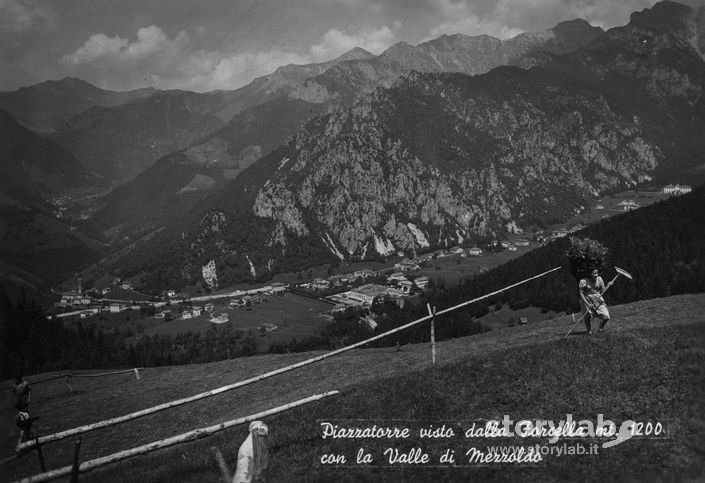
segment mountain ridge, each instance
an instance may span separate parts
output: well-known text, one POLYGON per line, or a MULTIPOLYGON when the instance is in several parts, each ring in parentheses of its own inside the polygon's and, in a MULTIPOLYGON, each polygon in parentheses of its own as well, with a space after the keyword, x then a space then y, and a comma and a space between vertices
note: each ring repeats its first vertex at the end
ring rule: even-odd
POLYGON ((158 91, 153 88, 145 88, 122 92, 101 89, 87 82, 77 78, 68 77, 58 80, 52 80, 10 91, 0 92, 0 107, 13 115, 24 127, 41 134, 50 134, 60 127, 72 117, 83 112, 94 106, 109 107, 144 98, 158 91))
POLYGON ((51 140, 40 136, 22 126, 9 112, 0 108, 0 164, 3 168, 3 175, 0 184, 4 193, 14 192, 18 195, 24 193, 19 199, 27 200, 31 197, 37 196, 45 200, 53 196, 57 196, 71 188, 84 187, 96 180, 72 154, 51 140))

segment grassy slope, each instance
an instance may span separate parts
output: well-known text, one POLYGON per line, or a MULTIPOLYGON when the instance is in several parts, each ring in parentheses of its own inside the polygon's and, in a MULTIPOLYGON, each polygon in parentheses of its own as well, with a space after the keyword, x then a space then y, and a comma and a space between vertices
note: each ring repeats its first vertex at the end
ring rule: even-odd
MULTIPOLYGON (((339 389, 342 395, 266 420, 271 429, 270 481, 455 481, 478 478, 491 481, 533 480, 538 481, 647 479, 658 481, 678 475, 688 478, 704 476, 705 423, 705 294, 644 301, 611 308, 615 321, 608 333, 588 337, 580 334, 562 339, 572 322, 566 317, 444 342, 438 346, 439 366, 430 368, 429 344, 405 346, 400 353, 392 349, 358 350, 206 400, 84 436, 81 455, 84 460, 282 404, 318 392, 339 389), (505 466, 457 468, 360 468, 319 469, 315 464, 324 448, 317 419, 383 419, 470 420, 508 415, 518 418, 561 420, 567 414, 594 420, 599 412, 620 423, 623 419, 671 421, 671 434, 668 440, 632 440, 593 456, 548 457, 546 463, 535 466, 505 466)), ((219 386, 311 357, 312 353, 287 356, 270 355, 200 365, 146 369, 139 383, 130 375, 74 380, 74 393, 67 393, 62 381, 36 385, 32 403, 42 435, 129 412, 219 386)), ((217 481, 218 471, 209 448, 217 445, 234 467, 238 447, 247 429, 240 427, 206 439, 106 467, 81 477, 81 481, 217 481)), ((70 464, 73 440, 46 446, 45 455, 49 469, 70 464)), ((2 478, 13 478, 39 472, 34 454, 4 466, 2 478)), ((2 457, 10 452, 16 436, 6 426, 13 414, 2 404, 2 457)), ((341 451, 352 457, 359 443, 341 451)))

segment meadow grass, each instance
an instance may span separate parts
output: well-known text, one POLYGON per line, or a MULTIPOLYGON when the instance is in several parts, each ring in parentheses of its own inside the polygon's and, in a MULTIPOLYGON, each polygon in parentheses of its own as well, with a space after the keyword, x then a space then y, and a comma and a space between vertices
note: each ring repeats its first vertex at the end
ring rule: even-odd
MULTIPOLYGON (((358 350, 229 393, 84 436, 81 456, 84 460, 282 404, 318 392, 336 389, 343 391, 338 396, 267 419, 270 430, 270 456, 269 481, 523 481, 669 481, 704 477, 705 423, 705 295, 688 295, 613 307, 614 323, 605 334, 563 337, 572 323, 568 317, 443 342, 438 346, 439 364, 430 368, 428 343, 403 347, 401 353, 393 349, 358 350), (562 420, 570 413, 575 418, 595 421, 598 413, 617 423, 627 420, 662 422, 670 429, 668 439, 634 439, 592 455, 547 456, 536 465, 497 464, 464 467, 461 456, 467 448, 501 444, 526 445, 534 440, 466 440, 462 437, 420 441, 322 440, 321 421, 358 419, 381 424, 391 420, 410 425, 447 423, 460 432, 475 420, 501 418, 562 420), (387 467, 381 452, 388 446, 405 450, 417 446, 434 455, 434 464, 445 447, 455 449, 459 461, 455 467, 387 467), (323 452, 341 453, 353 461, 360 446, 374 455, 376 462, 368 467, 323 467, 319 462, 323 452)), ((314 354, 299 354, 291 356, 263 356, 200 365, 147 369, 141 382, 127 379, 109 383, 83 379, 73 393, 61 392, 62 387, 48 384, 36 402, 45 433, 125 413, 228 383, 310 357, 314 354)), ((219 474, 211 449, 217 446, 234 468, 238 448, 247 433, 244 425, 208 438, 121 462, 81 476, 81 481, 218 481, 219 474)), ((46 446, 45 454, 51 469, 70 464, 72 440, 46 446)), ((38 473, 34 454, 6 466, 8 478, 38 473)))

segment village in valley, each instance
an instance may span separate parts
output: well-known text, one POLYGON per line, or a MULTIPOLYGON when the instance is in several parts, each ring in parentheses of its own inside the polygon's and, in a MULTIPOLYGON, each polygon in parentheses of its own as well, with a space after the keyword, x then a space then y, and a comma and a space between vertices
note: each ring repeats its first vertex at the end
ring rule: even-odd
POLYGON ((520 230, 500 240, 492 240, 481 246, 456 246, 420 254, 412 258, 390 258, 387 263, 358 263, 315 272, 311 270, 296 277, 278 278, 269 283, 237 288, 233 287, 203 291, 187 288, 182 290, 170 289, 157 296, 140 293, 135 281, 106 276, 86 290, 80 277, 72 281, 75 288, 54 293, 60 297, 48 317, 62 319, 68 323, 94 324, 101 329, 122 330, 138 339, 143 335, 206 331, 210 326, 231 323, 235 329, 256 331, 263 336, 273 336, 278 342, 315 333, 323 323, 328 322, 345 313, 358 315, 360 323, 373 330, 378 326, 369 310, 376 301, 392 301, 401 306, 415 301, 417 295, 442 280, 444 284, 453 284, 492 268, 554 239, 570 235, 601 219, 638 208, 669 197, 690 192, 690 186, 668 185, 657 191, 630 191, 598 199, 595 204, 562 225, 525 233, 520 230))

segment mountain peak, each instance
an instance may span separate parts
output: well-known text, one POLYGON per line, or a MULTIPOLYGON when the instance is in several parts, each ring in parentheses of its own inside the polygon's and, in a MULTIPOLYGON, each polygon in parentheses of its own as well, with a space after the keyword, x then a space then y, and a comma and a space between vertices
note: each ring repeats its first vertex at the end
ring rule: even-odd
POLYGON ((352 60, 366 60, 375 57, 375 55, 360 47, 356 47, 346 52, 336 59, 336 62, 340 62, 352 60))
POLYGON ((47 80, 40 83, 20 88, 19 91, 36 91, 41 90, 69 92, 82 91, 92 91, 97 92, 103 90, 79 78, 71 77, 66 77, 58 80, 47 80))
POLYGON ((640 25, 651 28, 663 30, 668 29, 668 30, 681 28, 686 20, 694 12, 691 7, 679 3, 666 0, 655 4, 653 7, 645 9, 639 12, 632 13, 630 17, 630 23, 640 25))
POLYGON ((705 7, 700 7, 696 16, 696 10, 680 3, 666 0, 655 4, 652 8, 633 13, 630 18, 630 25, 663 33, 671 34, 684 40, 690 44, 703 55, 705 48, 705 7))
POLYGON ((382 55, 386 55, 388 53, 392 53, 398 51, 404 52, 405 51, 411 51, 415 50, 415 47, 404 41, 401 41, 394 44, 382 53, 382 55))
POLYGON ((564 21, 559 23, 554 27, 550 29, 556 36, 571 35, 582 33, 599 31, 600 32, 604 32, 600 27, 596 27, 592 25, 584 19, 577 18, 572 20, 564 21))

